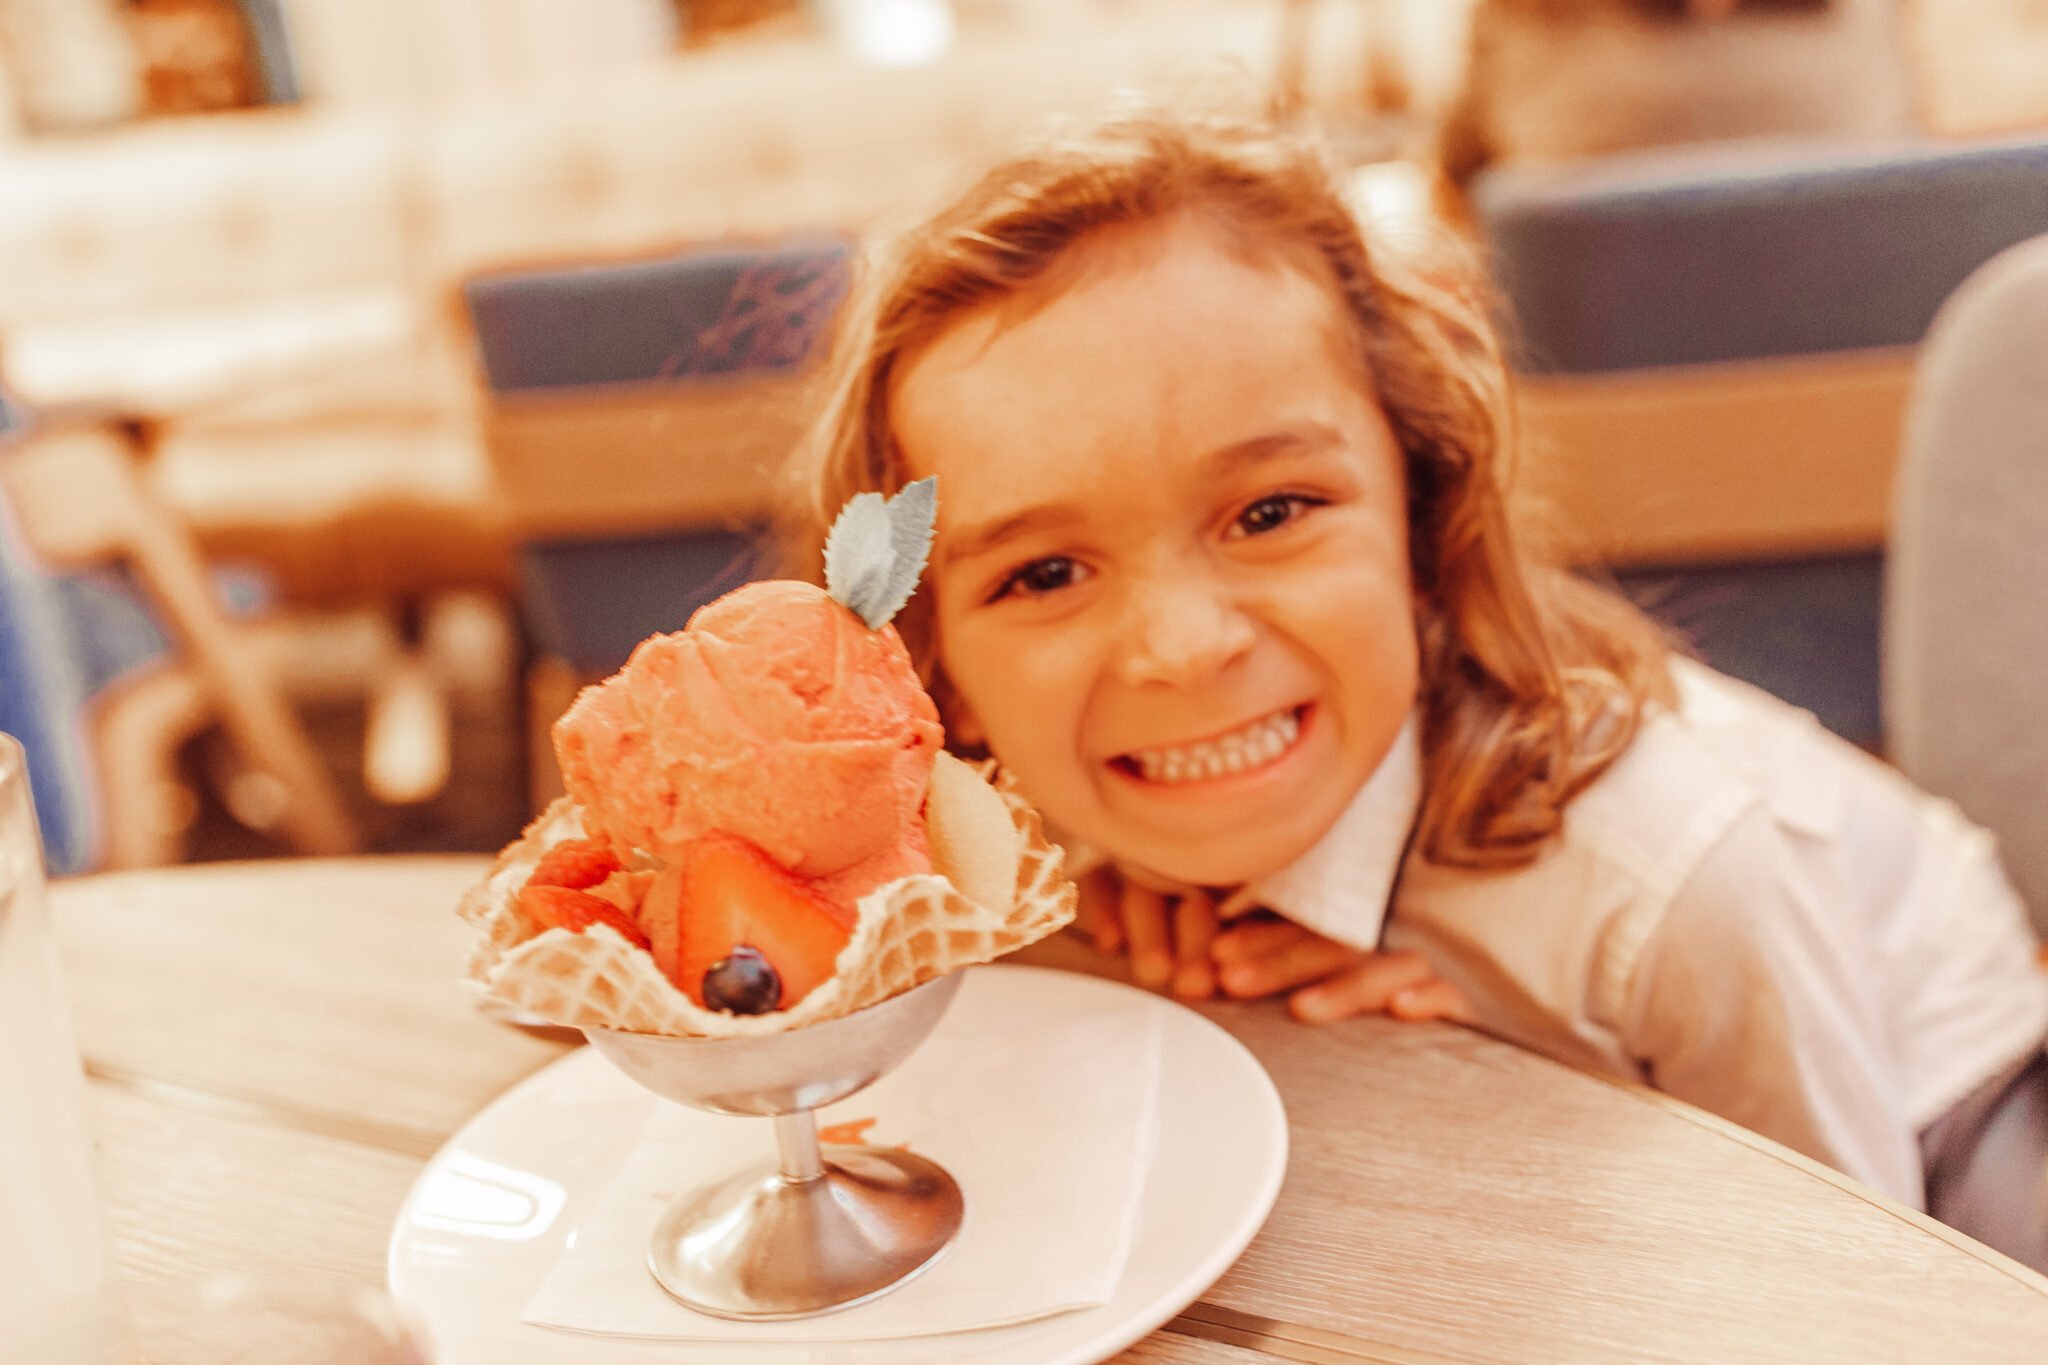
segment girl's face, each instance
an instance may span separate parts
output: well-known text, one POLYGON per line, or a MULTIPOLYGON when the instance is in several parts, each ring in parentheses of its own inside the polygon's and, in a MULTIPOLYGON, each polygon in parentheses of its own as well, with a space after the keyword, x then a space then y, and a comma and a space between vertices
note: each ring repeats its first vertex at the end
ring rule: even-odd
POLYGON ((912 477, 938 475, 940 494, 932 579, 940 660, 964 707, 954 723, 983 738, 1055 824, 1125 863, 1189 883, 1231 885, 1288 865, 1327 831, 1389 749, 1411 707, 1419 676, 1407 556, 1401 452, 1365 381, 1331 285, 1280 252, 1254 262, 1199 220, 1179 220, 1118 230, 1082 244, 1058 274, 1063 285, 965 316, 910 359, 892 396, 892 424, 912 477))

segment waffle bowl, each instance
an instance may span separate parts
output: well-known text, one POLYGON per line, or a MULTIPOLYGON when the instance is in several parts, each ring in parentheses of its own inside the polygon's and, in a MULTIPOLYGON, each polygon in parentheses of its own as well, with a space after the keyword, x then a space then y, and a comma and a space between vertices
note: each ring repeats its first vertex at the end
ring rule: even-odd
POLYGON ((700 1008, 666 978, 649 954, 603 924, 577 932, 539 926, 520 909, 517 894, 549 847, 586 834, 579 811, 565 798, 554 802, 498 859, 487 879, 465 897, 459 910, 480 932, 466 970, 469 982, 490 1005, 564 1026, 682 1037, 755 1037, 816 1025, 866 1008, 961 967, 995 959, 1054 932, 1073 918, 1076 891, 1062 873, 1062 851, 1046 839, 1039 817, 1000 774, 941 754, 934 765, 924 813, 935 873, 898 879, 866 895, 857 906, 858 921, 830 979, 789 1009, 745 1016, 700 1008))

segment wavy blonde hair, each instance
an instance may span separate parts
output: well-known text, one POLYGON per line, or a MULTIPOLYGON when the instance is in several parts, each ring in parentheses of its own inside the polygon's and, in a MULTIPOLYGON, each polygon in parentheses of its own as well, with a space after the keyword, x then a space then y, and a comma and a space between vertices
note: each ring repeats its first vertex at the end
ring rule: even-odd
MULTIPOLYGON (((1514 439, 1501 344, 1487 316, 1488 298, 1466 253, 1387 252, 1372 246, 1315 143, 1256 120, 1130 108, 1003 160, 949 206, 881 248, 866 265, 841 318, 821 414, 795 461, 786 543, 800 574, 816 574, 825 527, 848 498, 862 491, 894 492, 905 480, 888 410, 897 370, 963 314, 1028 290, 1092 232, 1192 212, 1210 215, 1246 242, 1319 258, 1356 330, 1363 368, 1404 452, 1411 562, 1420 657, 1425 792, 1416 839, 1424 856, 1452 866, 1501 867, 1530 861, 1560 826, 1565 805, 1629 745, 1649 701, 1672 698, 1666 642, 1656 626, 1618 595, 1545 563, 1518 544, 1503 497, 1514 439)), ((943 712, 951 710, 925 593, 897 621, 943 712)))

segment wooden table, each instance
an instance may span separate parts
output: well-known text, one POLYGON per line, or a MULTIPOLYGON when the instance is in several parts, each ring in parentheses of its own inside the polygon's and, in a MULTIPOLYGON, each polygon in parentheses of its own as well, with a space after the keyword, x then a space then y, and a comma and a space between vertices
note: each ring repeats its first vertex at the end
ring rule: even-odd
MULTIPOLYGON (((1284 1096, 1294 1137, 1290 1171, 1271 1219, 1244 1255, 1199 1301, 1123 1358, 1183 1362, 1812 1360, 2037 1362, 2048 1357, 2048 1281, 1781 1148, 1651 1092, 1592 1078, 1459 1028, 1365 1019, 1313 1030, 1268 1004, 1203 1008, 1259 1056, 1284 1096)), ((480 1018, 455 982, 469 933, 450 910, 483 863, 458 857, 217 865, 76 879, 55 888, 55 917, 88 1072, 107 1193, 140 1331, 161 1365, 183 1365, 180 1308, 196 1276, 234 1270, 312 1271, 382 1284, 389 1227, 426 1159, 480 1106, 567 1047, 480 1018)), ((1034 951, 1034 959, 1086 968, 1098 959, 1064 940, 1034 951)))

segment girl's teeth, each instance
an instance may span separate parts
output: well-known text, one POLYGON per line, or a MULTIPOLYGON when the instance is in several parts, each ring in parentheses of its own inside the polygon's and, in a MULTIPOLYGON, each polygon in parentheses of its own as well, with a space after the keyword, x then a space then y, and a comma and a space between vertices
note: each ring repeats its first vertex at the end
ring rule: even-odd
POLYGON ((1135 752, 1130 756, 1144 780, 1169 784, 1212 779, 1259 767, 1279 757, 1299 735, 1299 718, 1293 710, 1279 713, 1218 739, 1182 746, 1135 752))

